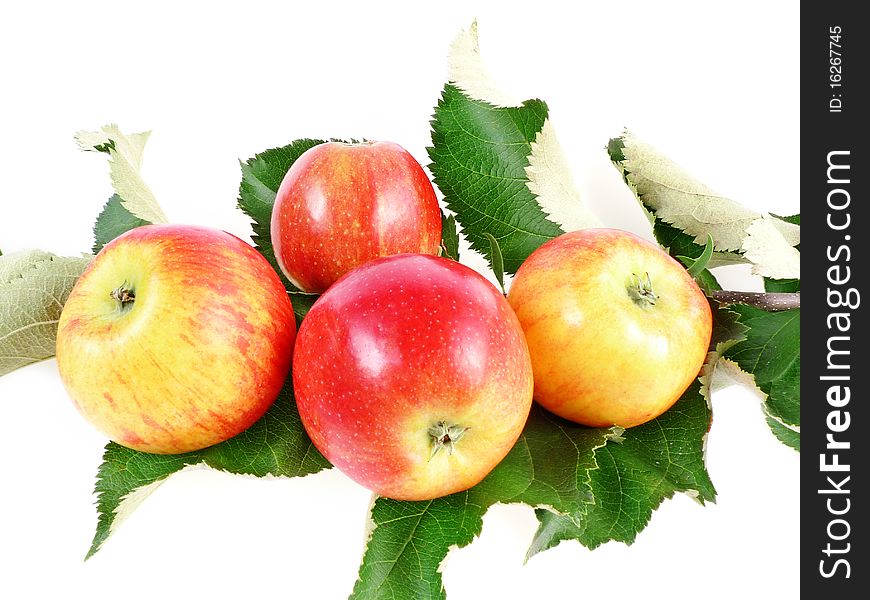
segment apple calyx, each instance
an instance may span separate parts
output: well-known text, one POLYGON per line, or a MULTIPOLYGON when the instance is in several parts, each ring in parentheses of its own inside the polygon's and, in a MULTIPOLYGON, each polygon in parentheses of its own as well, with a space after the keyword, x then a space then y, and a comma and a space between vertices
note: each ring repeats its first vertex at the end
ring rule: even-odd
POLYGON ((646 309, 655 305, 658 297, 653 290, 651 280, 648 272, 645 272, 643 277, 638 276, 636 273, 632 273, 626 286, 627 291, 632 300, 640 307, 646 309))
POLYGON ((135 294, 133 288, 125 281, 122 285, 111 291, 110 295, 117 303, 119 308, 122 312, 126 312, 130 310, 135 300, 135 294))
POLYGON ((471 427, 468 427, 455 424, 451 424, 445 421, 439 421, 428 428, 427 432, 431 439, 432 450, 430 456, 430 461, 442 448, 446 448, 448 456, 452 455, 456 444, 471 427))

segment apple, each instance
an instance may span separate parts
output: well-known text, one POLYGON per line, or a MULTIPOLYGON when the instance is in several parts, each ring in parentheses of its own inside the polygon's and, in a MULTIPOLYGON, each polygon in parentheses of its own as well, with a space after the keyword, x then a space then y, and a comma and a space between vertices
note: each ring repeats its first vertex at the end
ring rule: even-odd
POLYGON ((430 499, 467 489, 486 476, 514 445, 527 419, 532 401, 533 385, 531 363, 519 323, 504 297, 480 274, 454 261, 422 254, 407 254, 378 259, 348 273, 317 300, 301 325, 294 355, 293 383, 301 419, 314 444, 329 461, 360 484, 382 496, 404 500, 430 499))
POLYGON ((370 142, 358 143, 328 142, 309 149, 295 161, 285 176, 277 193, 271 220, 271 237, 279 267, 294 285, 307 292, 323 292, 342 275, 354 268, 378 257, 402 253, 418 253, 437 254, 441 240, 441 214, 433 187, 419 163, 399 145, 389 142, 370 142))
POLYGON ((535 399, 549 411, 575 422, 594 427, 617 425, 627 428, 647 422, 668 410, 697 376, 706 356, 711 336, 712 318, 707 299, 684 267, 656 245, 628 232, 611 229, 589 229, 563 234, 537 248, 518 269, 507 297, 522 326, 531 354, 534 371, 535 399))
POLYGON ((291 302, 278 275, 258 252, 242 240, 222 231, 184 225, 149 225, 130 230, 105 246, 79 278, 63 308, 58 327, 56 356, 61 378, 72 400, 86 419, 115 442, 136 450, 165 454, 192 451, 218 443, 240 433, 260 418, 276 398, 289 371, 296 328, 291 302))

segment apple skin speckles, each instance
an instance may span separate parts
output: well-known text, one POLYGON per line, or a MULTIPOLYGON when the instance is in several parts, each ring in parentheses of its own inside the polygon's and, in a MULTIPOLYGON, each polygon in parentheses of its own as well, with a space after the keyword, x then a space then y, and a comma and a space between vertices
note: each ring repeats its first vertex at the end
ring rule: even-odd
POLYGON ((86 419, 112 440, 134 449, 154 453, 176 453, 197 450, 225 440, 248 428, 270 407, 280 391, 289 371, 296 329, 292 305, 277 273, 253 247, 228 233, 202 227, 179 225, 151 225, 133 229, 106 245, 79 279, 62 311, 57 334, 57 361, 62 380, 72 400, 86 419), (135 298, 129 306, 120 309, 111 292, 122 286, 135 298))
POLYGON ((535 399, 547 409, 564 418, 593 427, 634 427, 657 417, 674 404, 697 376, 706 357, 711 336, 712 318, 708 301, 686 270, 657 245, 626 231, 600 228, 570 232, 546 242, 531 254, 515 275, 508 298, 523 327, 531 353, 536 382, 535 399), (648 299, 638 292, 648 283, 653 293, 648 299))
POLYGON ((296 160, 285 176, 277 193, 271 220, 271 237, 278 262, 283 272, 294 285, 307 292, 323 292, 343 274, 373 259, 401 253, 418 253, 437 254, 441 239, 441 214, 433 187, 419 163, 399 145, 389 142, 370 142, 358 144, 328 142, 311 148, 296 160))
POLYGON ((362 485, 383 496, 406 500, 430 499, 467 489, 480 481, 507 454, 521 433, 530 409, 533 389, 531 363, 521 328, 505 298, 483 276, 454 261, 421 254, 405 254, 375 260, 345 275, 316 302, 301 325, 294 355, 293 386, 302 421, 316 447, 337 467, 362 485), (431 429, 440 423, 467 429, 449 450, 433 451, 431 429))

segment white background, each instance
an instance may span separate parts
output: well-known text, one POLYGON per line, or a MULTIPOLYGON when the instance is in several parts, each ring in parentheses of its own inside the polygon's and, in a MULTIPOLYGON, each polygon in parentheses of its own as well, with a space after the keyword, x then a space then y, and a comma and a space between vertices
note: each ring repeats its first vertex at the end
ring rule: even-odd
MULTIPOLYGON (((799 211, 798 4, 789 2, 671 3, 445 3, 350 4, 325 7, 323 3, 114 3, 18 3, 0 9, 0 247, 5 253, 34 246, 68 256, 90 248, 92 222, 111 191, 104 157, 76 150, 73 132, 115 121, 126 131, 154 130, 145 155, 144 175, 172 221, 206 224, 247 236, 247 219, 234 209, 240 174, 237 160, 301 137, 362 137, 397 141, 424 162, 429 119, 446 76, 446 50, 455 33, 479 18, 482 53, 495 80, 515 98, 544 98, 584 200, 609 224, 649 235, 647 225, 602 148, 626 126, 719 191, 756 209, 787 215, 799 211)), ((0 598, 345 598, 356 580, 369 493, 335 471, 295 480, 258 480, 201 470, 175 475, 149 498, 92 560, 82 563, 97 520, 91 490, 105 440, 81 419, 65 395, 52 360, 0 378, 0 598)), ((719 493, 717 504, 703 508, 684 495, 665 502, 631 548, 613 542, 591 552, 572 541, 522 563, 536 525, 531 508, 499 505, 486 514, 482 536, 470 546, 451 554, 443 570, 449 600, 480 598, 683 597, 795 597, 798 592, 799 455, 776 441, 764 425, 757 395, 732 387, 714 398, 715 418, 708 445, 708 468, 719 493)), ((727 286, 759 289, 742 270, 724 273, 727 286)))

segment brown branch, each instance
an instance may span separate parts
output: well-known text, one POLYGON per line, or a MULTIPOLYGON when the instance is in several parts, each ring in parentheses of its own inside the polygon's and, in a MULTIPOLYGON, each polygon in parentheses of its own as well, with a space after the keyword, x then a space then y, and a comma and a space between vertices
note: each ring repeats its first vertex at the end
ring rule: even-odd
POLYGON ((800 292, 745 292, 735 291, 719 290, 712 292, 712 298, 724 305, 740 303, 750 305, 768 311, 779 311, 800 308, 800 292))

